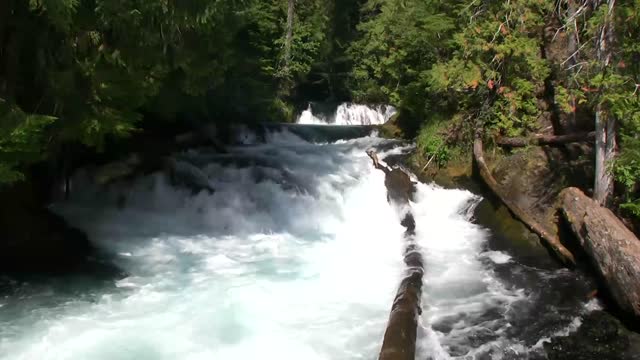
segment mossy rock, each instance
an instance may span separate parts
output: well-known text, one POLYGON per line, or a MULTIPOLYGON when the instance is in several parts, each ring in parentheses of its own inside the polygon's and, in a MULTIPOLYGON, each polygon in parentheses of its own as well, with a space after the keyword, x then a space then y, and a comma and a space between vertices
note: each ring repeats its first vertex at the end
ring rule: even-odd
POLYGON ((406 135, 405 134, 398 124, 398 113, 394 114, 386 123, 378 127, 379 135, 384 138, 393 139, 404 139, 406 135))

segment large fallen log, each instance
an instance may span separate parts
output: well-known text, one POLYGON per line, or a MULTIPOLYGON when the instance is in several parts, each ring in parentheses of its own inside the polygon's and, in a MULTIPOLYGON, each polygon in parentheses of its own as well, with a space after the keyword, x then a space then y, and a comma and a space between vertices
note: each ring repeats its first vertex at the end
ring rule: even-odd
MULTIPOLYGON (((424 272, 424 263, 422 255, 418 246, 415 242, 415 221, 410 209, 400 223, 407 229, 404 235, 405 242, 404 261, 407 268, 405 276, 401 282, 392 306, 380 353, 379 360, 414 360, 415 356, 418 320, 421 313, 421 302, 422 280, 424 272)), ((387 198, 389 202, 401 205, 409 205, 415 190, 415 186, 405 172, 398 168, 392 169, 380 163, 375 152, 371 150, 366 153, 371 157, 374 167, 385 173, 385 185, 388 194, 387 198)))
POLYGON ((608 209, 600 206, 594 201, 577 188, 566 188, 560 194, 562 213, 572 229, 593 266, 602 279, 612 298, 623 311, 640 319, 640 240, 608 209))
POLYGON ((499 138, 496 142, 498 145, 508 147, 525 147, 531 145, 558 145, 570 143, 590 141, 595 139, 595 132, 589 132, 587 133, 580 133, 564 135, 543 135, 539 134, 530 138, 522 137, 507 137, 499 138))
POLYGON ((484 158, 483 147, 483 143, 481 138, 477 137, 474 143, 473 150, 474 158, 483 180, 493 193, 498 196, 505 205, 513 214, 517 218, 533 232, 537 234, 542 240, 555 254, 565 265, 575 265, 575 259, 572 253, 562 244, 557 236, 550 233, 538 222, 521 208, 517 204, 504 194, 499 185, 491 173, 484 158))
POLYGON ((415 360, 415 355, 417 334, 418 318, 422 311, 421 306, 421 302, 422 280, 424 272, 424 268, 423 259, 418 247, 414 244, 412 235, 407 235, 406 241, 410 244, 406 247, 404 260, 407 267, 407 272, 398 289, 393 303, 379 356, 379 360, 415 360))

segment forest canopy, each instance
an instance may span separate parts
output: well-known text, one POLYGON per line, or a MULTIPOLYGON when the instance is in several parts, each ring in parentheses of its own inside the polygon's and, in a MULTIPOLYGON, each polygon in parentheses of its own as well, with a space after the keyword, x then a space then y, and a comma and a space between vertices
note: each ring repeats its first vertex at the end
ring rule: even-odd
MULTIPOLYGON (((269 121, 291 121, 307 100, 394 104, 400 109, 399 122, 410 136, 417 136, 419 150, 444 162, 454 147, 467 147, 479 131, 487 139, 534 136, 550 126, 558 134, 575 131, 599 131, 604 135, 601 154, 596 150, 596 167, 602 163, 601 176, 614 175, 618 202, 623 210, 640 217, 638 182, 640 178, 640 67, 640 0, 526 0, 498 1, 470 0, 133 0, 8 0, 0 3, 0 182, 8 183, 23 179, 28 165, 59 153, 64 144, 76 142, 103 152, 107 138, 128 136, 154 121, 231 123, 269 121)), ((603 182, 605 193, 610 193, 613 183, 603 182)))

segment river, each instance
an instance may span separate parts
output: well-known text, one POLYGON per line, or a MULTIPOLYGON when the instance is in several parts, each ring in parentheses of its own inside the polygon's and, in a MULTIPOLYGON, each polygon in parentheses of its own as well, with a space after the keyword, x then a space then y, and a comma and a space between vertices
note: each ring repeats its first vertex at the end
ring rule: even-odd
MULTIPOLYGON (((0 359, 217 359, 376 359, 393 299, 404 270, 402 235, 398 215, 387 202, 383 173, 374 169, 364 150, 376 148, 382 157, 410 152, 412 145, 369 135, 345 139, 305 137, 307 133, 323 133, 308 126, 304 132, 291 127, 271 127, 262 138, 246 132, 226 155, 204 150, 176 154, 176 158, 193 165, 206 174, 215 193, 174 188, 163 174, 155 174, 105 189, 96 187, 79 175, 74 179, 75 189, 69 201, 53 205, 53 209, 87 233, 102 253, 100 261, 109 261, 122 270, 122 276, 101 273, 45 278, 0 280, 0 359)), ((422 248, 426 266, 422 313, 416 359, 544 359, 543 342, 553 335, 571 332, 579 327, 581 315, 600 306, 582 296, 591 289, 589 281, 550 262, 515 250, 503 236, 475 220, 480 211, 487 211, 482 197, 462 189, 445 190, 434 184, 419 184, 413 209, 417 224, 416 238, 422 248)), ((343 107, 343 112, 366 112, 335 118, 354 119, 370 116, 362 124, 376 124, 388 119, 390 109, 368 109, 343 107)), ((303 123, 325 124, 309 110, 303 123)))

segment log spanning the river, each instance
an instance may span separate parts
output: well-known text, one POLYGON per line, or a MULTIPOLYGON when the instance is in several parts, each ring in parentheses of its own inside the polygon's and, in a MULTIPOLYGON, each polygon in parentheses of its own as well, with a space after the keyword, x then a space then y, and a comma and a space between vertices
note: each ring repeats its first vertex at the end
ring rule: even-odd
POLYGON ((506 196, 491 173, 484 159, 483 144, 481 137, 476 137, 473 148, 474 159, 477 164, 481 177, 493 193, 496 194, 505 205, 515 216, 533 232, 537 234, 553 251, 562 262, 567 265, 575 266, 575 259, 572 253, 560 242, 559 237, 549 232, 538 222, 534 218, 528 214, 513 201, 506 196))
POLYGON ((566 188, 560 194, 562 212, 596 271, 604 282, 612 298, 624 312, 640 320, 640 240, 608 209, 600 206, 577 188, 566 188))
POLYGON ((511 138, 507 137, 498 139, 496 143, 501 146, 508 147, 525 147, 531 145, 557 145, 580 142, 591 141, 595 140, 595 132, 589 132, 587 133, 580 133, 564 135, 543 135, 539 134, 534 136, 531 138, 519 137, 511 138))
POLYGON ((407 174, 399 168, 392 169, 380 163, 375 152, 371 150, 366 153, 371 157, 374 167, 385 173, 385 185, 387 189, 388 201, 397 205, 407 211, 401 223, 406 229, 404 236, 406 244, 404 254, 404 261, 407 267, 406 274, 401 282, 392 306, 380 353, 379 360, 415 360, 415 355, 418 320, 421 310, 421 300, 422 282, 424 271, 424 263, 420 249, 415 240, 415 221, 409 206, 415 192, 415 185, 407 174))

